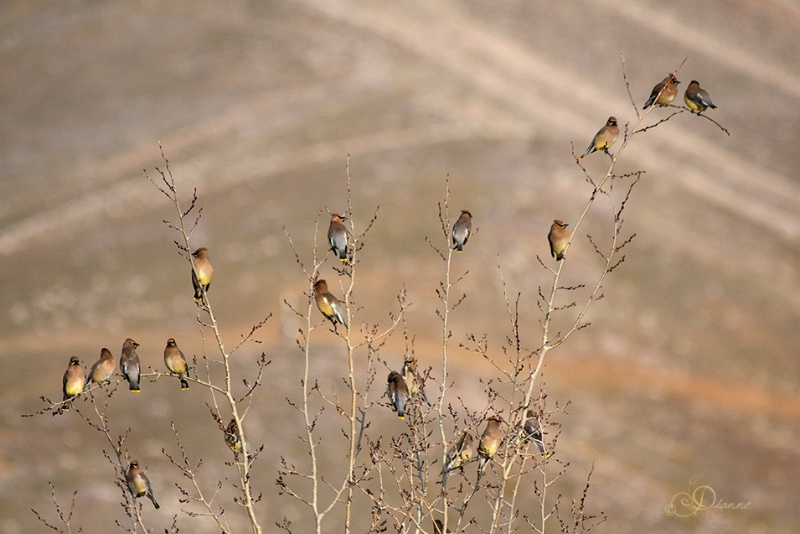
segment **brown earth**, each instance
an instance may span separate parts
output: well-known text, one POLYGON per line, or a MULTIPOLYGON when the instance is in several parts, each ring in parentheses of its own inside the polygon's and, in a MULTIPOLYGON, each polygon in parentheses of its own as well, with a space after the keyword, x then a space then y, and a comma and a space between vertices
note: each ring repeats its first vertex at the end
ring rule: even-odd
MULTIPOLYGON (((576 220, 591 192, 573 158, 612 113, 630 129, 636 118, 622 75, 621 53, 632 97, 640 107, 654 84, 680 65, 681 90, 694 78, 707 88, 721 109, 707 112, 731 133, 686 112, 632 140, 616 171, 646 170, 626 210, 624 233, 637 235, 588 316, 593 325, 550 354, 544 376, 550 402, 571 403, 552 418, 561 425, 557 457, 571 466, 550 496, 577 497, 594 462, 588 509, 608 515, 600 532, 794 532, 799 523, 800 417, 800 189, 796 143, 800 135, 800 7, 787 0, 715 3, 634 1, 578 2, 343 2, 40 2, 6 1, 0 9, 0 153, 4 174, 0 199, 0 357, 3 363, 0 417, 0 532, 44 531, 30 508, 55 521, 48 480, 63 507, 78 490, 74 522, 88 532, 105 532, 123 516, 102 438, 76 416, 21 418, 41 407, 40 395, 58 398, 61 375, 72 353, 91 365, 104 345, 117 355, 125 336, 137 338, 144 363, 158 369, 165 340, 174 336, 187 354, 202 354, 188 272, 162 219, 174 217, 168 204, 141 173, 161 166, 159 140, 186 198, 195 187, 204 210, 192 242, 210 247, 217 274, 210 295, 229 344, 270 312, 275 315, 242 354, 236 370, 247 375, 262 349, 272 361, 247 430, 267 451, 253 478, 264 499, 257 510, 267 529, 285 515, 301 531, 308 531, 307 510, 275 489, 279 456, 303 463, 301 420, 284 399, 299 395, 300 362, 294 340, 299 325, 282 301, 303 305, 306 283, 286 239, 285 227, 306 263, 311 260, 315 222, 325 210, 344 211, 348 154, 356 224, 363 228, 379 205, 378 219, 360 256, 356 294, 361 322, 385 324, 403 286, 413 304, 407 316, 419 358, 437 374, 441 351, 435 293, 444 268, 424 239, 443 240, 436 213, 450 175, 450 212, 469 207, 480 229, 454 264, 468 297, 452 316, 455 391, 477 410, 486 403, 478 375, 491 376, 491 368, 457 346, 469 333, 486 334, 497 356, 509 329, 497 264, 512 296, 521 293, 522 339, 531 347, 541 338, 536 292, 552 280, 535 256, 550 264, 545 235, 551 219, 576 220), (749 509, 706 511, 684 521, 664 514, 671 498, 694 485, 708 484, 725 503, 750 503, 749 509)), ((133 428, 128 444, 152 479, 163 509, 147 517, 156 531, 168 528, 175 513, 186 532, 213 532, 209 524, 180 515, 178 474, 160 452, 177 452, 168 422, 175 421, 189 454, 204 458, 208 487, 231 474, 228 453, 203 404, 209 399, 198 387, 181 394, 173 381, 146 382, 139 397, 118 391, 108 408, 117 432, 133 428)), ((594 283, 601 264, 582 234, 608 238, 608 206, 598 203, 568 258, 565 284, 594 283)), ((313 372, 323 382, 340 383, 343 361, 334 337, 321 331, 313 372)), ((401 429, 376 407, 374 434, 397 435, 401 429)), ((396 334, 380 355, 399 367, 404 342, 396 334)), ((595 153, 583 161, 593 177, 603 174, 608 159, 595 153)), ((323 456, 335 479, 342 451, 332 444, 323 456)), ((320 424, 325 436, 340 436, 335 418, 320 424)), ((226 504, 234 533, 242 528, 235 505, 226 504)), ((669 111, 654 110, 647 123, 665 118, 669 111)))

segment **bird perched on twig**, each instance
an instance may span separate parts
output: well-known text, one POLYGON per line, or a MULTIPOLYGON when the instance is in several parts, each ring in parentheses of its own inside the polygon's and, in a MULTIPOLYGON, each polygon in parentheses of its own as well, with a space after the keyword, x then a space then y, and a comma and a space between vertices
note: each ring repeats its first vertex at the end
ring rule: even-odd
POLYGON ((479 461, 478 468, 479 473, 483 472, 486 464, 496 453, 499 448, 502 441, 502 435, 501 428, 502 418, 499 416, 493 416, 488 418, 486 427, 480 439, 478 450, 479 461))
POLYGON ((130 338, 127 338, 123 344, 120 362, 120 371, 124 378, 128 380, 129 384, 129 390, 132 392, 140 392, 140 377, 141 367, 139 358, 135 351, 139 344, 130 338))
POLYGON ((463 252, 463 248, 466 244, 472 232, 472 214, 466 210, 462 210, 458 219, 455 223, 452 230, 452 242, 454 246, 454 250, 459 253, 463 252))
POLYGON ((61 408, 62 412, 70 409, 71 403, 67 402, 83 392, 84 386, 86 382, 85 374, 80 361, 76 356, 72 356, 69 361, 68 366, 63 376, 62 386, 63 394, 63 400, 65 403, 61 408))
POLYGON ((643 107, 645 110, 655 104, 665 108, 667 106, 673 101, 678 92, 677 85, 681 82, 676 79, 675 73, 671 73, 660 82, 654 86, 648 99, 643 107))
POLYGON ((617 141, 619 134, 619 129, 616 117, 612 116, 608 118, 607 122, 596 134, 586 150, 578 159, 582 159, 586 156, 599 150, 601 150, 608 154, 608 149, 617 141))
POLYGON ((238 426, 235 419, 233 417, 225 430, 225 442, 234 454, 236 461, 239 461, 239 456, 244 450, 248 462, 252 460, 249 446, 246 442, 243 448, 238 431, 238 426))
POLYGON ((188 365, 184 355, 178 347, 174 338, 169 338, 166 343, 166 346, 164 350, 164 361, 166 366, 171 373, 177 374, 180 380, 182 390, 189 390, 189 385, 186 376, 188 376, 188 365))
POLYGON ((442 474, 446 473, 459 468, 463 470, 463 466, 474 458, 476 454, 476 445, 472 435, 468 431, 464 431, 456 444, 452 447, 448 453, 446 462, 443 467, 442 474))
POLYGON ((399 419, 404 419, 405 413, 405 409, 409 396, 409 389, 403 377, 397 371, 391 371, 387 380, 387 389, 386 393, 390 400, 392 409, 397 413, 399 419))
POLYGON ((555 219, 548 233, 548 239, 550 246, 551 254, 557 261, 561 261, 564 257, 564 252, 570 239, 570 231, 566 229, 568 224, 559 219, 555 219))
POLYGON ((146 476, 140 469, 138 461, 134 459, 130 461, 129 468, 126 475, 126 479, 129 489, 136 499, 144 496, 148 497, 152 502, 155 508, 159 510, 160 506, 154 496, 149 480, 146 476))
POLYGON ((689 84, 684 94, 684 101, 691 111, 700 114, 708 108, 716 110, 717 106, 713 103, 709 95, 705 90, 701 88, 699 82, 693 79, 689 84))
POLYGON ((88 386, 92 382, 100 384, 110 381, 110 378, 113 374, 116 362, 108 348, 102 348, 99 360, 93 364, 89 373, 86 378, 85 386, 88 386))
POLYGON ((209 259, 207 247, 200 247, 192 253, 193 258, 192 281, 194 289, 194 300, 201 304, 204 295, 209 289, 213 277, 214 271, 213 267, 209 259))
POLYGON ((328 239, 331 249, 337 256, 342 263, 347 263, 348 255, 348 232, 346 226, 342 223, 347 220, 347 216, 336 213, 332 213, 328 233, 328 239))
POLYGON ((345 309, 341 302, 328 291, 328 287, 325 279, 320 279, 314 285, 314 296, 319 310, 326 318, 330 320, 335 329, 337 322, 341 324, 347 329, 350 330, 345 317, 345 309))
POLYGON ((429 406, 431 405, 424 390, 424 384, 417 371, 417 362, 414 357, 410 357, 403 362, 402 375, 408 387, 410 395, 412 396, 420 395, 423 401, 429 406))
MULTIPOLYGON (((540 452, 540 453, 545 454, 545 449, 541 425, 538 417, 532 410, 528 410, 526 414, 526 420, 523 429, 524 433, 523 440, 526 443, 532 440, 540 452)), ((546 454, 547 459, 552 456, 552 452, 546 454)))

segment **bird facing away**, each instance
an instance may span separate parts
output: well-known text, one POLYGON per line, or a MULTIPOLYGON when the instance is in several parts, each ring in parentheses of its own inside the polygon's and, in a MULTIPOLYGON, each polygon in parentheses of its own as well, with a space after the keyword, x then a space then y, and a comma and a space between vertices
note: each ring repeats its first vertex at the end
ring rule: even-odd
POLYGON ((174 338, 168 338, 164 352, 164 361, 166 366, 171 373, 177 374, 180 380, 182 390, 189 390, 189 385, 185 377, 188 376, 188 365, 183 353, 178 347, 174 338))
POLYGON ((194 299, 198 302, 202 302, 204 293, 209 290, 214 271, 208 256, 208 248, 202 247, 192 252, 193 260, 192 280, 194 289, 194 299))
POLYGON ((548 240, 550 245, 551 255, 553 257, 558 261, 563 260, 565 250, 569 241, 571 231, 567 230, 568 224, 556 218, 551 226, 548 236, 548 240))
POLYGON ((467 463, 475 457, 476 453, 476 444, 473 437, 468 431, 464 431, 457 443, 452 447, 448 453, 446 462, 442 470, 442 474, 446 473, 458 468, 463 469, 463 465, 467 463))
POLYGON ((466 210, 462 210, 458 219, 455 223, 452 230, 452 242, 454 246, 453 248, 459 253, 463 252, 463 248, 466 244, 472 232, 472 213, 466 210))
MULTIPOLYGON (((531 439, 537 447, 540 453, 544 454, 545 452, 541 425, 538 417, 532 410, 528 410, 526 414, 526 420, 523 427, 524 433, 524 440, 526 443, 531 439)), ((549 457, 551 453, 546 456, 549 457)))
POLYGON ((405 360, 402 370, 402 375, 408 387, 411 397, 419 395, 428 406, 432 406, 428 400, 424 388, 424 384, 417 371, 417 362, 415 358, 412 357, 405 360))
POLYGON ((86 387, 92 382, 99 384, 105 383, 110 381, 110 378, 113 374, 116 363, 113 356, 108 348, 101 348, 100 359, 94 363, 86 379, 86 387))
POLYGON ((478 450, 479 459, 478 470, 479 473, 483 472, 485 465, 496 453, 500 446, 502 439, 502 435, 500 426, 502 419, 497 416, 492 416, 487 421, 487 425, 480 439, 478 450))
POLYGON ((705 90, 701 88, 699 82, 693 79, 688 86, 684 94, 684 100, 687 106, 694 112, 702 113, 704 111, 709 107, 714 110, 718 109, 717 107, 712 101, 709 95, 705 90))
MULTIPOLYGON (((84 371, 79 360, 76 356, 71 356, 68 366, 64 374, 62 387, 63 391, 63 401, 67 401, 82 393, 86 382, 84 371)), ((70 403, 66 403, 61 409, 65 411, 70 409, 70 403)))
POLYGON ((141 368, 139 357, 134 350, 140 345, 130 338, 127 338, 123 344, 120 362, 120 371, 124 378, 128 380, 129 384, 129 390, 132 392, 140 392, 140 386, 139 384, 141 368))
POLYGON ((616 117, 612 116, 608 118, 607 122, 595 135, 585 152, 578 158, 581 159, 587 155, 595 152, 601 150, 608 154, 608 149, 617 141, 619 134, 619 129, 616 117))
POLYGON ((146 495, 152 502, 155 508, 159 509, 160 507, 153 494, 151 486, 149 481, 145 474, 141 472, 138 461, 134 459, 130 461, 128 472, 126 475, 127 484, 131 492, 136 499, 146 495))
POLYGON ((405 409, 409 396, 409 389, 403 377, 397 371, 391 371, 387 380, 387 389, 386 393, 390 400, 393 411, 397 412, 398 418, 402 420, 405 415, 405 409))
POLYGON ((348 232, 343 222, 347 220, 347 216, 332 212, 330 224, 328 231, 328 239, 331 249, 337 256, 342 263, 347 263, 348 253, 348 232))
POLYGON ((677 79, 674 73, 670 73, 667 77, 653 87, 652 91, 648 99, 643 108, 645 110, 655 104, 663 107, 667 106, 673 101, 676 96, 678 91, 677 86, 680 83, 677 79))
POLYGON ((316 282, 314 286, 314 296, 319 310, 326 318, 330 320, 335 329, 337 322, 341 324, 347 329, 350 330, 345 317, 345 309, 341 302, 328 291, 326 280, 322 279, 316 282))
POLYGON ((226 444, 234 454, 236 461, 239 461, 239 456, 245 449, 247 452, 247 458, 250 462, 251 456, 249 447, 246 442, 244 448, 242 445, 238 431, 238 426, 235 419, 233 417, 225 430, 225 440, 226 444))

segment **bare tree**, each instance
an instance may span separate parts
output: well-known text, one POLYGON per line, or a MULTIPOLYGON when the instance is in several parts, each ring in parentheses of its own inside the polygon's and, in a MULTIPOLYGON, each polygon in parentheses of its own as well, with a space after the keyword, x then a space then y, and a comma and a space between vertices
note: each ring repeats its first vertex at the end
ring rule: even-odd
MULTIPOLYGON (((455 248, 475 247, 482 237, 476 228, 455 238, 451 213, 451 177, 446 176, 443 200, 438 204, 439 236, 424 238, 443 267, 436 289, 435 311, 440 323, 441 357, 436 367, 421 368, 415 354, 416 337, 406 320, 411 308, 403 285, 396 287, 397 304, 382 324, 367 323, 360 308, 361 252, 370 234, 379 229, 378 207, 365 219, 354 209, 349 157, 346 168, 347 217, 332 216, 348 222, 346 258, 332 257, 329 247, 320 248, 322 208, 316 218, 313 243, 297 244, 285 227, 288 244, 307 283, 302 306, 283 301, 300 322, 295 345, 302 356, 302 378, 297 398, 286 399, 294 412, 307 457, 299 462, 281 454, 276 480, 278 491, 309 511, 315 533, 331 531, 462 532, 469 527, 488 533, 516 531, 525 526, 533 531, 588 532, 606 517, 588 510, 587 502, 593 468, 587 473, 582 493, 569 499, 552 487, 571 465, 557 453, 564 404, 549 401, 542 373, 549 354, 588 326, 588 310, 605 296, 606 279, 625 261, 624 251, 636 236, 625 227, 626 210, 644 170, 617 175, 616 166, 632 139, 688 110, 680 107, 665 118, 645 126, 653 107, 641 113, 631 95, 623 60, 623 78, 637 120, 625 125, 623 138, 600 176, 592 175, 573 151, 576 165, 586 185, 586 204, 570 225, 571 231, 556 260, 536 256, 543 276, 535 296, 510 292, 500 256, 497 260, 497 276, 502 287, 507 329, 504 341, 493 347, 486 333, 453 334, 451 321, 467 297, 460 284, 471 274, 453 263, 455 248), (477 406, 464 398, 450 366, 450 351, 455 346, 487 361, 494 374, 481 379, 484 402, 477 406), (601 258, 596 271, 575 285, 564 285, 573 248, 586 246, 601 258), (341 353, 341 383, 321 380, 314 371, 313 359, 326 350, 341 353), (334 437, 320 428, 338 425, 346 443, 342 464, 323 461, 321 446, 337 448, 334 437), (371 429, 372 419, 386 416, 390 407, 404 423, 388 438, 371 429), (326 283, 339 315, 328 313, 319 305, 320 282, 329 259, 334 265, 326 283), (401 331, 405 349, 402 361, 381 354, 389 338, 401 331), (540 312, 537 326, 521 321, 521 309, 536 306, 540 312), (606 227, 587 228, 591 219, 606 227), (533 512, 528 504, 532 493, 536 506, 533 512)), ((230 350, 224 341, 207 289, 201 285, 196 319, 205 345, 214 349, 193 359, 194 376, 185 378, 208 391, 209 422, 233 451, 235 478, 209 483, 201 458, 193 458, 185 449, 176 424, 170 424, 176 446, 161 451, 185 481, 179 487, 186 517, 208 519, 222 532, 232 532, 222 488, 229 485, 254 534, 264 531, 255 507, 262 497, 252 487, 253 467, 264 447, 251 447, 247 434, 247 416, 270 363, 262 351, 254 378, 236 378, 231 359, 271 317, 259 320, 230 350)), ((116 431, 106 414, 121 379, 114 378, 104 385, 91 384, 73 398, 58 403, 41 396, 46 405, 34 415, 63 413, 70 405, 89 427, 103 434, 111 452, 103 451, 115 474, 128 524, 115 523, 127 533, 148 532, 148 514, 126 485, 126 470, 131 457, 125 441, 134 430, 116 431)), ((192 260, 192 236, 203 215, 196 191, 184 202, 162 149, 164 168, 145 175, 176 211, 173 221, 164 221, 178 235, 174 245, 199 279, 192 260)), ((61 509, 51 483, 52 498, 59 520, 54 525, 34 510, 39 521, 53 531, 73 533, 75 493, 68 511, 61 509)), ((170 377, 168 372, 148 369, 141 376, 153 381, 170 377)), ((286 516, 272 523, 290 533, 294 527, 286 516)), ((177 515, 168 532, 179 531, 177 515)))

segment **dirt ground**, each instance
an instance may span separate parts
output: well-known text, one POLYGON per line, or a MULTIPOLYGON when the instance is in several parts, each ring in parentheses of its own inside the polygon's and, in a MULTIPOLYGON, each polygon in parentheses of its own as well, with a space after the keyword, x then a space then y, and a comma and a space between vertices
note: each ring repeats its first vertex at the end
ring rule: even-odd
MULTIPOLYGON (((597 532, 794 532, 800 521, 800 392, 800 157, 794 146, 800 138, 800 5, 790 0, 711 2, 589 1, 346 1, 116 2, 19 0, 0 5, 0 159, 3 171, 0 199, 0 529, 8 534, 45 531, 30 509, 55 522, 49 481, 62 507, 78 491, 72 531, 105 532, 124 519, 112 469, 101 453, 109 445, 74 414, 21 418, 41 408, 40 394, 59 399, 63 369, 73 353, 90 365, 105 345, 117 356, 125 337, 137 339, 144 364, 160 369, 164 341, 174 336, 188 356, 203 353, 187 267, 174 247, 175 234, 162 222, 174 212, 141 172, 163 167, 159 141, 186 199, 195 188, 203 211, 192 241, 210 248, 216 274, 210 296, 229 344, 271 312, 273 316, 235 365, 246 376, 263 350, 272 361, 247 427, 253 442, 266 444, 253 481, 264 497, 257 509, 267 529, 286 516, 299 532, 311 531, 306 509, 274 486, 281 456, 302 463, 302 421, 284 399, 298 397, 301 365, 295 342, 299 323, 283 302, 302 305, 307 284, 286 237, 288 232, 305 263, 311 261, 316 220, 321 222, 317 245, 323 251, 327 212, 347 210, 347 169, 352 177, 353 219, 362 229, 378 210, 358 265, 359 322, 386 324, 404 286, 413 305, 406 316, 418 357, 436 376, 441 352, 436 293, 444 266, 424 239, 443 240, 437 216, 449 175, 451 215, 470 208, 478 231, 455 263, 468 297, 451 318, 455 391, 477 410, 487 403, 479 377, 492 377, 493 369, 457 344, 485 333, 497 356, 509 331, 500 276, 519 299, 523 340, 533 347, 541 337, 537 292, 551 281, 546 233, 553 218, 576 221, 592 192, 574 158, 611 114, 629 134, 651 87, 676 68, 682 89, 697 78, 720 108, 706 113, 722 126, 684 112, 630 140, 616 173, 643 171, 624 213, 624 235, 637 234, 587 317, 592 324, 549 355, 544 375, 549 402, 570 405, 552 418, 561 425, 557 457, 571 466, 553 492, 576 499, 594 463, 587 510, 608 516, 597 532), (664 513, 674 496, 705 484, 722 502, 750 504, 745 510, 704 510, 684 519, 664 513)), ((161 511, 148 515, 155 532, 169 528, 176 513, 181 531, 217 532, 210 522, 185 516, 176 483, 181 477, 160 451, 177 451, 169 423, 174 420, 189 453, 204 460, 207 485, 236 474, 224 464, 230 455, 206 408, 207 393, 163 381, 144 384, 142 396, 117 392, 108 408, 117 432, 133 429, 128 442, 158 490, 161 511)), ((606 242, 611 211, 601 198, 569 253, 565 285, 594 284, 602 264, 584 235, 606 242)), ((346 368, 334 336, 321 328, 312 372, 321 382, 340 383, 346 368)), ((335 419, 320 426, 335 437, 323 460, 334 473, 343 458, 335 419)), ((395 436, 402 429, 378 406, 374 435, 395 436)), ((398 334, 382 350, 380 357, 399 367, 405 344, 398 334)), ((595 153, 581 162, 590 177, 603 176, 609 158, 595 153)), ((234 533, 244 528, 236 504, 225 502, 234 533)), ((656 109, 645 121, 652 125, 676 110, 656 109)), ((486 504, 474 513, 485 524, 486 504)), ((355 531, 369 525, 365 511, 355 531)))

